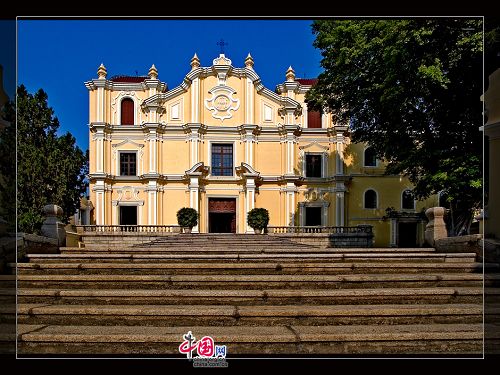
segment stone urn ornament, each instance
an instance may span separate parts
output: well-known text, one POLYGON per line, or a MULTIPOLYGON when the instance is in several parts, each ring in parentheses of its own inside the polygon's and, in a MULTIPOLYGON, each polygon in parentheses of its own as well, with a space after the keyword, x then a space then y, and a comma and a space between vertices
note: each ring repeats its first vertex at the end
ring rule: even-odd
POLYGON ((59 206, 52 204, 43 206, 43 212, 45 219, 42 225, 41 229, 42 235, 49 238, 53 238, 58 240, 58 246, 64 246, 66 234, 65 228, 63 223, 59 219, 63 214, 63 209, 59 206))

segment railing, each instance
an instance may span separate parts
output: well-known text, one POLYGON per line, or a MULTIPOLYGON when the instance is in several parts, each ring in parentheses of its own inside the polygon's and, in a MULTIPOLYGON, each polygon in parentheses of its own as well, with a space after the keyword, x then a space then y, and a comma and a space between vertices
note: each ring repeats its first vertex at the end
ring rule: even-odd
POLYGON ((372 233, 372 225, 359 225, 352 227, 326 226, 268 226, 266 232, 276 234, 299 233, 320 233, 329 234, 352 233, 372 233))
POLYGON ((76 227, 84 233, 94 232, 105 233, 135 232, 140 233, 180 233, 180 225, 81 225, 76 227))

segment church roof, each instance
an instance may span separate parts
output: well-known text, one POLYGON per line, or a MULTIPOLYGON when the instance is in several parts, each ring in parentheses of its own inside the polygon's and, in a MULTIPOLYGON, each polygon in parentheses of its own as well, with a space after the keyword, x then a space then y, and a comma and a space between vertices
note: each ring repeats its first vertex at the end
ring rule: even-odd
POLYGON ((310 85, 312 86, 316 84, 318 80, 317 78, 297 78, 296 81, 300 83, 302 85, 310 85))
POLYGON ((132 76, 120 75, 116 75, 118 76, 113 76, 110 80, 114 82, 137 83, 140 83, 149 78, 148 76, 132 76))

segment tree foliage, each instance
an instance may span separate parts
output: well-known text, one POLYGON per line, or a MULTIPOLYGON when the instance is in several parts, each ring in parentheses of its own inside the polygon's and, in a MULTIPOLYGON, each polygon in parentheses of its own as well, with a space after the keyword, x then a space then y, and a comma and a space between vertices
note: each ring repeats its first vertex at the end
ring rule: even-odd
POLYGON ((453 19, 449 18, 429 19, 418 18, 395 20, 317 20, 312 27, 316 37, 314 45, 322 51, 324 72, 319 75, 318 83, 308 92, 306 100, 310 106, 327 108, 338 122, 349 123, 353 142, 364 142, 373 147, 378 157, 387 162, 386 174, 405 174, 414 185, 414 194, 419 200, 444 190, 449 201, 454 219, 456 233, 469 227, 473 209, 479 207, 482 201, 482 135, 478 128, 482 125, 482 105, 480 98, 482 91, 483 38, 482 19, 453 19))
POLYGON ((15 184, 16 173, 15 166, 16 162, 15 157, 16 138, 15 125, 15 107, 13 101, 8 101, 2 109, 1 118, 9 124, 2 130, 0 130, 0 215, 8 224, 9 230, 15 230, 16 201, 15 196, 16 189, 15 184))
POLYGON ((85 177, 88 170, 88 158, 76 144, 76 140, 69 132, 61 136, 56 135, 60 124, 52 108, 48 106, 48 96, 41 88, 34 95, 27 92, 26 88, 22 84, 17 91, 17 104, 18 108, 17 119, 17 150, 18 172, 17 176, 18 194, 18 222, 21 231, 37 232, 42 222, 42 207, 47 204, 57 204, 63 208, 63 221, 68 222, 69 217, 75 213, 79 205, 79 199, 86 190, 86 184, 85 177))

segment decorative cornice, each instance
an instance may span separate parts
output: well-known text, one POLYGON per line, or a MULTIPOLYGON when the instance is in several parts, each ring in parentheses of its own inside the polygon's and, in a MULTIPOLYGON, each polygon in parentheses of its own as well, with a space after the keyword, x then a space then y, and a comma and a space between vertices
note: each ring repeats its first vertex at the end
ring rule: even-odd
POLYGON ((104 79, 94 79, 89 81, 84 82, 86 88, 90 91, 96 90, 97 88, 102 87, 109 90, 116 91, 144 91, 152 87, 156 87, 158 91, 163 92, 167 91, 167 83, 156 80, 150 80, 146 79, 145 81, 139 83, 127 82, 114 82, 110 80, 104 79))
POLYGON ((208 127, 205 125, 201 123, 187 123, 181 126, 185 134, 205 134, 207 131, 208 127))
POLYGON ((256 124, 243 124, 239 126, 238 125, 237 129, 241 136, 242 135, 250 135, 250 134, 254 135, 258 135, 261 131, 261 129, 263 128, 256 124))
POLYGON ((91 132, 96 132, 100 131, 105 132, 109 132, 113 129, 112 127, 109 123, 101 122, 93 122, 88 125, 91 132))

